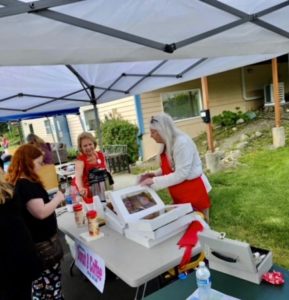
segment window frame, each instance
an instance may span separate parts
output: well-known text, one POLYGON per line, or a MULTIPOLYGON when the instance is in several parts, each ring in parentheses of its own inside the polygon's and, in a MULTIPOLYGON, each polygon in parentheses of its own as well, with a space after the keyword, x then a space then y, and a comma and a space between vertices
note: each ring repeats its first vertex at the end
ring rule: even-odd
POLYGON ((44 120, 45 131, 47 135, 50 134, 52 134, 52 129, 53 131, 52 126, 50 122, 50 120, 46 120, 48 119, 44 120))
POLYGON ((86 129, 88 130, 86 131, 91 131, 95 132, 93 131, 97 130, 97 126, 95 118, 94 117, 95 123, 95 128, 93 128, 91 129, 89 125, 89 119, 87 119, 86 115, 89 111, 90 112, 94 113, 94 110, 90 108, 90 109, 83 110, 83 117, 86 129))
POLYGON ((162 106, 163 112, 167 113, 164 109, 164 96, 166 96, 170 94, 179 94, 184 93, 193 92, 197 91, 199 99, 198 101, 199 107, 199 113, 198 115, 185 118, 177 119, 173 119, 174 122, 180 122, 192 119, 198 118, 200 117, 200 113, 203 108, 202 94, 200 88, 194 88, 192 89, 178 90, 161 93, 160 95, 162 106))

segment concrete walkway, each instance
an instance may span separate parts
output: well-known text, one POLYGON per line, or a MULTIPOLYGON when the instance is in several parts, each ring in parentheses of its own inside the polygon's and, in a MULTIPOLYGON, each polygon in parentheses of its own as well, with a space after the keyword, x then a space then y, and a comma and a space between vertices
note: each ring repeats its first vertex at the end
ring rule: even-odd
POLYGON ((115 183, 114 184, 114 190, 116 190, 128 187, 136 184, 137 180, 137 175, 135 175, 127 173, 115 173, 117 174, 113 174, 113 178, 115 183))

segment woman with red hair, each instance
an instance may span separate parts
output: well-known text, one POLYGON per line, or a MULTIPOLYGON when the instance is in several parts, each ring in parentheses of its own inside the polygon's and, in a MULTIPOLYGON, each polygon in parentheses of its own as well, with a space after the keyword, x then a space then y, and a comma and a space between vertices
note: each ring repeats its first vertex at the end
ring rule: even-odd
POLYGON ((31 300, 31 287, 32 281, 40 276, 40 262, 36 254, 35 246, 32 240, 31 235, 21 216, 18 205, 13 198, 13 187, 4 180, 4 172, 0 166, 0 234, 1 238, 0 257, 0 300, 31 300))
MULTIPOLYGON (((57 224, 55 212, 56 207, 64 200, 64 196, 59 190, 50 201, 46 191, 38 175, 38 173, 43 163, 43 154, 41 150, 31 144, 27 144, 19 147, 15 153, 8 171, 7 178, 8 182, 14 185, 14 197, 20 204, 23 217, 26 224, 31 233, 32 237, 37 249, 39 245, 47 244, 51 243, 58 239, 57 232, 57 224)), ((44 253, 39 250, 38 253, 42 261, 42 273, 40 277, 32 283, 32 298, 36 300, 41 299, 63 299, 61 289, 61 275, 60 264, 61 254, 60 257, 47 260, 44 253)))

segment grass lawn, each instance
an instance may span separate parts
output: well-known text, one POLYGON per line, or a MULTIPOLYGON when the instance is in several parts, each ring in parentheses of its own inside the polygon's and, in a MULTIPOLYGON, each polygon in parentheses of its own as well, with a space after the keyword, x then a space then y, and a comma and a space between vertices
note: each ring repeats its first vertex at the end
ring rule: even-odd
POLYGON ((252 245, 263 248, 272 250, 273 254, 273 261, 277 264, 289 269, 289 182, 289 149, 286 147, 278 150, 270 150, 258 151, 246 154, 241 161, 244 165, 234 170, 218 173, 210 176, 210 180, 213 187, 211 194, 212 202, 212 207, 210 215, 211 228, 217 231, 223 231, 227 233, 227 237, 249 242, 252 245))
MULTIPOLYGON (((247 242, 254 246, 272 250, 274 263, 289 269, 289 147, 272 150, 267 146, 272 142, 272 138, 264 135, 264 137, 250 144, 240 161, 242 165, 236 169, 219 172, 209 176, 210 181, 213 187, 211 192, 212 206, 210 213, 210 225, 213 230, 226 232, 228 238, 235 239, 247 242)), ((171 202, 167 190, 159 191, 160 197, 167 203, 171 202)))

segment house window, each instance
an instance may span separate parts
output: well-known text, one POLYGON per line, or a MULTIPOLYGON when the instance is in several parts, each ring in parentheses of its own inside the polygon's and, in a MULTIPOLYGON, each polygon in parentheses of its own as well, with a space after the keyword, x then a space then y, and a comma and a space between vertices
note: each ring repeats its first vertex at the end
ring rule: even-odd
POLYGON ((44 120, 45 130, 46 130, 46 134, 52 134, 50 123, 50 121, 48 120, 44 120))
POLYGON ((84 111, 84 117, 86 126, 88 131, 95 130, 97 128, 96 123, 95 115, 94 110, 88 110, 84 111))
POLYGON ((202 100, 201 102, 201 94, 200 89, 195 89, 193 90, 189 90, 167 93, 161 95, 163 106, 164 111, 168 114, 175 120, 180 120, 199 116, 200 114, 202 100))

